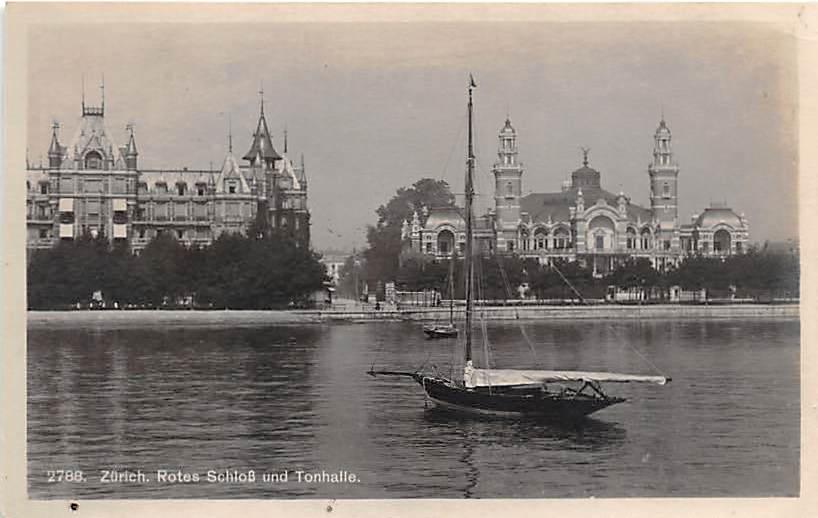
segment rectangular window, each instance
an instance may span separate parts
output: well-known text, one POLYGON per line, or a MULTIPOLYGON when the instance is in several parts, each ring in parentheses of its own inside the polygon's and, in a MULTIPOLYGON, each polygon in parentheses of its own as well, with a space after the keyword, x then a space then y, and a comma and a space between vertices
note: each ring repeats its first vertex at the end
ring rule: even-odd
POLYGON ((39 229, 39 238, 41 239, 45 239, 49 237, 48 234, 48 229, 39 229))
POLYGON ((176 203, 174 207, 174 216, 176 220, 183 220, 187 219, 187 205, 184 203, 176 203))
POLYGON ((167 220, 169 216, 168 215, 168 203, 157 203, 154 208, 154 215, 155 219, 160 220, 167 220))
POLYGON ((49 184, 46 182, 42 182, 38 185, 40 185, 40 194, 48 194, 48 190, 49 184))
POLYGON ((441 254, 448 254, 449 252, 449 243, 446 241, 441 241, 439 244, 439 248, 438 252, 441 254))
POLYGON ((69 177, 65 178, 59 178, 59 187, 60 193, 73 193, 74 183, 73 178, 69 177))
POLYGON ((426 253, 432 253, 432 244, 431 242, 427 242, 426 245, 426 253))
POLYGON ((669 240, 665 240, 663 244, 665 250, 669 250, 671 247, 671 241, 669 240))
POLYGON ((206 192, 206 190, 205 186, 200 184, 200 185, 197 186, 197 195, 200 196, 205 196, 206 192))
POLYGON ((595 249, 600 250, 604 249, 604 236, 595 236, 595 249))
POLYGON ((207 219, 207 205, 203 203, 198 203, 194 205, 194 215, 196 220, 203 220, 207 219))
POLYGON ((100 211, 100 200, 90 200, 90 199, 86 201, 86 211, 88 215, 99 215, 100 211))
POLYGON ((103 185, 101 179, 86 179, 83 184, 83 189, 85 193, 97 194, 102 192, 103 185))
POLYGON ((113 188, 113 193, 118 194, 124 194, 126 191, 126 182, 125 178, 118 177, 114 179, 112 190, 113 188))

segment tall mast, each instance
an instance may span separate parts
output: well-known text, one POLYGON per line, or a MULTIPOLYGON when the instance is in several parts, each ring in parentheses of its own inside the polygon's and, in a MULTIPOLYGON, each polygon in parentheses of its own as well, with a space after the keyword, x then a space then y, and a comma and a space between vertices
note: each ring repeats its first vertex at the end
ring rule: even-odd
POLYGON ((472 317, 473 265, 472 204, 474 195, 473 182, 474 159, 473 140, 473 105, 472 92, 476 85, 470 73, 468 91, 469 95, 468 106, 468 151, 465 187, 465 223, 466 227, 465 256, 466 276, 465 289, 466 307, 465 330, 465 362, 472 361, 472 317))
POLYGON ((452 252, 450 256, 449 273, 449 280, 450 302, 449 306, 450 320, 449 322, 451 326, 454 322, 453 317, 453 309, 454 287, 454 267, 456 256, 456 243, 453 247, 452 252))

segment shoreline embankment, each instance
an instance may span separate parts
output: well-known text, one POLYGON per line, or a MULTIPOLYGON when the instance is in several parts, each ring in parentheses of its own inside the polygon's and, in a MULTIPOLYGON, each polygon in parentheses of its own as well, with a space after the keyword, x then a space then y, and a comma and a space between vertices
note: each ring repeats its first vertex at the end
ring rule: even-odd
MULTIPOLYGON (((170 325, 250 326, 283 324, 310 324, 413 321, 439 321, 449 318, 449 308, 354 309, 318 310, 91 310, 67 311, 27 311, 28 326, 78 327, 97 324, 119 326, 170 325)), ((594 320, 689 319, 781 319, 798 320, 800 316, 799 304, 657 305, 611 305, 596 306, 503 306, 479 307, 474 311, 487 320, 566 320, 585 319, 594 320)), ((462 307, 454 311, 455 320, 462 320, 464 316, 462 307)))

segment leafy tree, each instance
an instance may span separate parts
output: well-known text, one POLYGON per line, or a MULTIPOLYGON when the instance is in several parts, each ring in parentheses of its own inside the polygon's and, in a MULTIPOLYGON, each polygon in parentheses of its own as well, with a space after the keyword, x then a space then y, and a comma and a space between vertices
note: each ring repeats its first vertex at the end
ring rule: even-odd
POLYGON ((289 236, 273 233, 259 233, 250 238, 239 235, 223 234, 208 249, 186 248, 168 232, 155 236, 138 257, 132 255, 126 245, 86 236, 73 241, 61 241, 52 249, 34 251, 31 255, 28 272, 29 307, 42 309, 65 307, 79 302, 86 305, 94 291, 101 290, 106 301, 151 307, 174 306, 182 297, 193 297, 198 306, 241 309, 260 308, 275 308, 306 304, 314 291, 322 289, 327 276, 318 256, 289 236))
POLYGON ((416 211, 424 225, 426 216, 424 209, 454 206, 455 199, 446 181, 427 178, 416 181, 412 186, 399 188, 396 193, 385 205, 381 205, 376 211, 378 218, 377 224, 368 226, 367 233, 368 249, 363 252, 366 262, 366 278, 372 286, 378 281, 387 281, 395 279, 399 265, 399 258, 402 246, 400 237, 403 221, 411 219, 416 211))
POLYGON ((658 271, 654 269, 650 261, 645 258, 631 258, 622 264, 609 275, 607 279, 608 284, 614 285, 624 289, 642 287, 649 289, 657 286, 660 282, 660 275, 658 271))

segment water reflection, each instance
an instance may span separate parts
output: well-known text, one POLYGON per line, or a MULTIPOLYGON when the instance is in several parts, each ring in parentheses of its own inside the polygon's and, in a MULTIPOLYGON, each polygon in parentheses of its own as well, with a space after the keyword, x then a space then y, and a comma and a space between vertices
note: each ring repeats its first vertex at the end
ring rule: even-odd
POLYGON ((591 417, 586 417, 572 422, 556 423, 527 418, 513 418, 503 417, 489 418, 455 414, 436 408, 427 408, 423 415, 429 423, 445 430, 464 432, 473 431, 479 434, 489 436, 496 440, 498 444, 517 445, 530 444, 536 441, 548 443, 559 443, 560 447, 567 445, 594 450, 607 449, 622 443, 626 437, 626 430, 620 424, 607 422, 591 417))
POLYGON ((34 498, 85 496, 108 498, 270 498, 295 497, 366 498, 426 497, 435 498, 638 496, 797 496, 799 451, 799 324, 785 321, 697 321, 604 322, 526 322, 526 333, 537 348, 533 352, 515 324, 493 323, 488 330, 497 367, 551 366, 557 368, 643 372, 650 367, 629 349, 633 347, 674 376, 674 382, 665 387, 617 386, 611 393, 630 400, 563 427, 533 420, 477 419, 424 408, 424 390, 412 381, 365 375, 372 362, 398 370, 414 368, 422 362, 450 371, 457 341, 426 341, 417 325, 400 323, 311 326, 204 327, 177 325, 154 328, 45 326, 28 329, 28 446, 30 495, 34 498), (63 465, 89 471, 107 468, 170 469, 345 470, 356 472, 362 482, 351 485, 164 485, 47 484, 43 472, 63 465))

